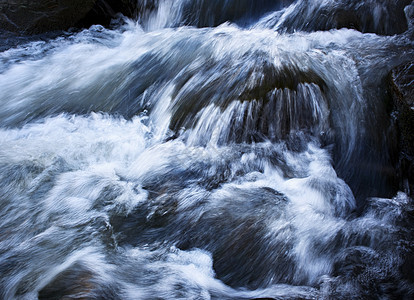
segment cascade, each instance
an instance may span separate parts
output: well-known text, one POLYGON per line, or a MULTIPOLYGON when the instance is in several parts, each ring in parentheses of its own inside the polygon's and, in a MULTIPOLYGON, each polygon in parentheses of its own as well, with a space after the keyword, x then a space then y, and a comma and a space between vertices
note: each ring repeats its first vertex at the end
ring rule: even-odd
POLYGON ((399 191, 395 173, 395 131, 385 76, 395 67, 414 59, 413 39, 405 14, 411 1, 342 1, 324 0, 270 1, 145 0, 137 2, 136 20, 120 16, 107 28, 96 24, 84 30, 63 32, 58 37, 17 41, 17 46, 0 47, 0 299, 59 299, 63 298, 114 299, 408 299, 414 296, 413 201, 404 191, 399 191))

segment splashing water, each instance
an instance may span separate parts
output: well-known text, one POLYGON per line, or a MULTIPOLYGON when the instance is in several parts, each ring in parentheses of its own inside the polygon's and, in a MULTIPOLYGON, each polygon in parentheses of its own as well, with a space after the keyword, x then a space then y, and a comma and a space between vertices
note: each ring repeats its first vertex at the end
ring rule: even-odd
POLYGON ((389 23, 357 28, 366 33, 341 28, 334 19, 307 21, 312 14, 349 9, 350 1, 317 1, 311 5, 304 1, 241 1, 238 8, 236 1, 161 1, 145 2, 136 22, 122 18, 111 30, 96 26, 47 41, 34 41, 0 52, 0 125, 0 294, 3 299, 217 299, 325 299, 410 298, 414 295, 413 252, 413 200, 395 188, 392 167, 392 136, 385 133, 391 130, 384 79, 392 67, 414 58, 413 43, 408 33, 393 23, 384 1, 359 1, 361 18, 381 14, 389 23))

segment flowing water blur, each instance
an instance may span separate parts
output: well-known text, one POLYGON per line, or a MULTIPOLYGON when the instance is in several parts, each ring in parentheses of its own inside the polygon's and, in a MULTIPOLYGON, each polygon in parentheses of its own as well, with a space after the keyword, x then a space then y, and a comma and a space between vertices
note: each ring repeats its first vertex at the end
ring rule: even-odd
POLYGON ((159 0, 142 10, 137 22, 121 18, 109 30, 97 25, 77 33, 65 33, 57 38, 23 42, 0 53, 0 183, 0 294, 2 299, 351 299, 411 299, 414 294, 413 230, 414 218, 412 199, 396 189, 392 158, 395 147, 384 81, 391 68, 414 58, 412 30, 387 15, 388 1, 314 1, 243 1, 159 0), (340 28, 333 18, 324 18, 326 11, 337 11, 354 5, 363 6, 359 31, 340 28), (371 23, 373 16, 382 22, 371 23))

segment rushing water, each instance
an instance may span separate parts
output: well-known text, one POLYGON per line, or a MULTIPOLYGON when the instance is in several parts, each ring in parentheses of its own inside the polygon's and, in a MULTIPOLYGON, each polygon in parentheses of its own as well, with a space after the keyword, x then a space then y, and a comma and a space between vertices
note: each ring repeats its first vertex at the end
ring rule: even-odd
POLYGON ((395 137, 385 77, 393 67, 414 58, 413 31, 401 10, 391 15, 394 8, 390 1, 247 1, 158 0, 153 2, 142 1, 138 21, 118 19, 110 30, 97 25, 77 33, 64 33, 57 38, 23 42, 0 53, 0 294, 2 299, 342 299, 411 299, 414 295, 413 229, 414 211, 412 200, 398 188, 394 169, 395 137), (341 28, 345 11, 359 8, 354 24, 362 32, 341 28))

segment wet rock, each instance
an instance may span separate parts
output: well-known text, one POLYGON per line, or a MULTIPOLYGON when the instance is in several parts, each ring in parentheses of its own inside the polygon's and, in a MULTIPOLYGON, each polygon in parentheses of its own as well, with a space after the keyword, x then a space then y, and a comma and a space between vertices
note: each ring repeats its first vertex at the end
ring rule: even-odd
POLYGON ((65 30, 71 27, 89 27, 90 25, 97 24, 107 25, 117 12, 120 12, 127 16, 131 16, 135 13, 136 5, 134 1, 124 0, 117 1, 115 0, 42 0, 38 1, 22 0, 9 0, 0 2, 0 28, 7 31, 21 33, 29 34, 46 32, 56 30, 65 30))
POLYGON ((75 262, 72 266, 56 275, 49 283, 38 292, 38 300, 65 299, 118 299, 119 291, 114 287, 103 282, 99 279, 99 275, 90 270, 80 262, 75 262))
POLYGON ((125 0, 95 0, 95 3, 91 10, 75 25, 78 27, 89 27, 90 25, 97 24, 108 26, 112 19, 116 17, 118 13, 120 13, 127 17, 133 18, 137 16, 138 5, 141 1, 125 0))
POLYGON ((414 195, 414 83, 414 62, 410 62, 394 69, 391 73, 390 78, 394 110, 393 112, 398 130, 399 146, 400 152, 397 168, 401 184, 400 188, 406 191, 412 196, 414 195))
POLYGON ((405 5, 410 4, 411 0, 398 0, 390 1, 384 0, 382 1, 369 1, 357 3, 351 2, 346 6, 337 9, 335 13, 335 22, 337 28, 352 28, 362 32, 370 32, 382 35, 390 35, 402 33, 408 29, 408 26, 404 10, 405 5))
POLYGON ((34 33, 43 32, 68 28, 74 25, 92 9, 96 1, 94 0, 47 0, 37 1, 25 0, 21 1, 13 0, 9 0, 0 2, 0 28, 13 32, 34 33))
POLYGON ((184 8, 184 16, 188 16, 183 19, 185 24, 194 25, 198 27, 202 27, 217 26, 227 21, 234 22, 240 25, 249 24, 249 21, 258 17, 269 11, 278 10, 291 4, 293 0, 224 0, 204 0, 200 1, 189 1, 184 8))
MULTIPOLYGON (((314 31, 344 28, 354 29, 363 32, 375 33, 382 35, 392 35, 405 32, 408 28, 407 20, 404 8, 411 3, 411 0, 393 0, 361 1, 349 0, 327 1, 317 1, 303 0, 300 4, 293 12, 288 14, 285 19, 279 26, 280 31, 294 32, 298 30, 309 31, 314 31)), ((280 20, 277 18, 275 24, 280 20)))
MULTIPOLYGON (((295 1, 293 0, 209 0, 200 0, 196 1, 180 1, 182 12, 181 18, 177 19, 172 26, 185 25, 200 27, 212 27, 217 26, 227 21, 236 23, 240 26, 250 25, 250 21, 254 20, 267 12, 282 9, 295 1)), ((166 1, 154 0, 137 0, 137 7, 138 17, 144 25, 151 16, 152 13, 157 10, 160 6, 165 5, 166 1)))

